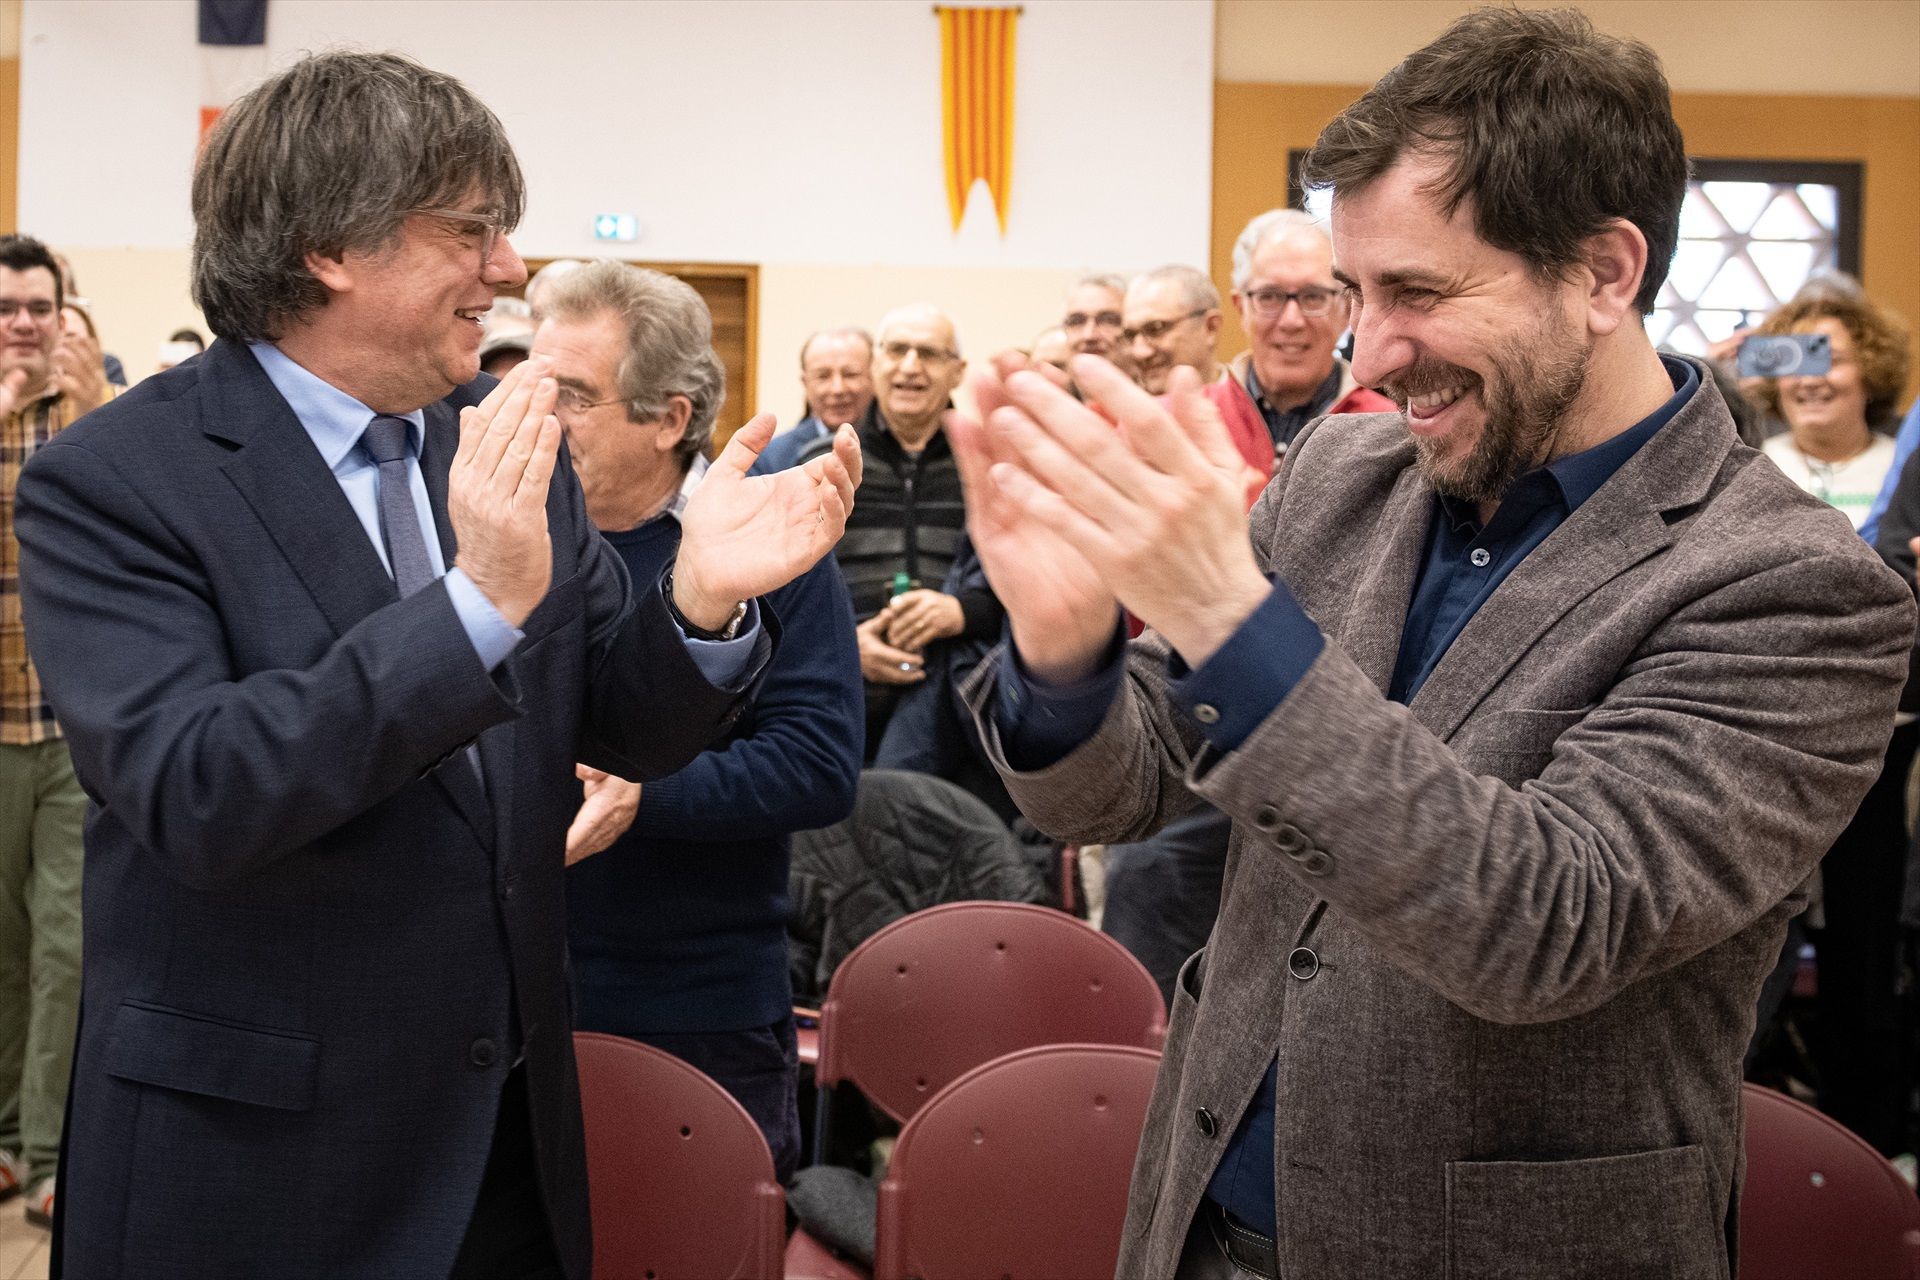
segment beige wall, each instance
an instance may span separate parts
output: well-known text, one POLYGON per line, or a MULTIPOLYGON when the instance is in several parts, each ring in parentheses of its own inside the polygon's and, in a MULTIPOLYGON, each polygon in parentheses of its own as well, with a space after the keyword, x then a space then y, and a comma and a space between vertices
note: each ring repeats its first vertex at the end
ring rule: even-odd
POLYGON ((1012 346, 1023 346, 1062 315, 1064 292, 1080 272, 1046 269, 949 268, 854 268, 839 266, 768 265, 760 274, 758 409, 776 413, 783 429, 801 417, 803 399, 798 386, 798 349, 806 337, 816 329, 851 323, 871 330, 891 307, 914 301, 932 301, 953 316, 964 356, 972 363, 1012 346))
MULTIPOLYGON (((1920 95, 1920 0, 1579 0, 1578 5, 1602 31, 1646 41, 1661 57, 1675 91, 1689 93, 1920 95)), ((1369 84, 1473 5, 1466 0, 1216 0, 1216 77, 1221 81, 1305 84, 1369 84)), ((1554 7, 1556 0, 1517 0, 1522 8, 1554 7)))
POLYGON ((64 248, 74 268, 81 294, 89 299, 104 350, 121 357, 131 381, 136 382, 155 371, 159 344, 178 328, 193 327, 210 339, 211 335, 188 295, 189 259, 186 249, 64 248))

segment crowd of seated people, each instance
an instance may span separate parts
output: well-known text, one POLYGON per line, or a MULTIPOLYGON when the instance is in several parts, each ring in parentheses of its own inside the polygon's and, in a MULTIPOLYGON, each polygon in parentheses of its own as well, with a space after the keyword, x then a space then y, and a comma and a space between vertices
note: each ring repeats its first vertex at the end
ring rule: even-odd
MULTIPOLYGON (((821 938, 788 938, 792 838, 898 809, 892 801, 855 807, 863 769, 922 773, 971 794, 1043 868, 1058 850, 1024 821, 992 768, 962 694, 968 673, 1002 637, 1005 615, 966 535, 966 496, 943 426, 968 366, 954 320, 932 302, 905 302, 867 327, 829 316, 798 352, 804 412, 774 438, 752 470, 765 475, 818 457, 846 423, 858 432, 866 462, 857 504, 834 556, 769 599, 785 638, 750 713, 680 774, 642 786, 581 766, 581 810, 569 838, 569 931, 579 1026, 646 1040, 694 1063, 733 1092, 763 1128, 784 1181, 802 1160, 790 953, 819 957, 821 938)), ((1351 317, 1326 228, 1294 209, 1254 217, 1234 243, 1230 297, 1248 346, 1223 358, 1221 294, 1203 271, 1175 263, 1127 278, 1095 273, 1075 281, 1022 356, 1071 391, 1074 356, 1103 357, 1155 396, 1168 393, 1174 368, 1191 367, 1242 457, 1250 506, 1308 425, 1325 415, 1393 411, 1394 401, 1357 383, 1342 350, 1351 317)), ((591 519, 640 579, 672 558, 681 507, 704 473, 725 384, 704 302, 673 277, 609 262, 560 261, 535 276, 524 300, 503 296, 487 319, 481 361, 497 377, 533 354, 550 359, 563 389, 557 406, 591 519)), ((1920 974, 1920 854, 1909 803, 1920 721, 1920 656, 1891 736, 1880 781, 1826 857, 1759 1007, 1749 1072, 1802 1085, 1822 1106, 1912 1173, 1916 973, 1920 974), (1817 996, 1789 1000, 1806 948, 1814 961, 1817 996)), ((1738 340, 1719 345, 1712 368, 1750 440, 1808 494, 1837 508, 1912 583, 1920 550, 1920 409, 1897 421, 1908 387, 1908 330, 1846 277, 1821 277, 1752 331, 1756 336, 1820 334, 1831 356, 1827 370, 1801 377, 1742 379, 1733 366, 1738 340)), ((1081 850, 1081 909, 1139 959, 1169 997, 1176 972, 1214 928, 1231 822, 1204 803, 1143 843, 1081 850)), ((41 341, 35 360, 10 350, 3 370, 29 371, 6 404, 12 479, 25 452, 127 383, 69 274, 40 268, 36 242, 10 238, 0 256, 6 322, 41 341)), ((8 1064, 0 1104, 0 1196, 32 1186, 37 1219, 49 1215, 59 1107, 61 992, 7 1002, 56 1030, 19 1033, 30 1060, 8 1064)), ((40 898, 0 976, 25 974, 25 948, 65 955, 78 911, 78 875, 40 898)), ((8 751, 59 745, 28 678, 9 695, 8 751)), ((28 811, 8 820, 33 832, 32 856, 0 858, 15 881, 57 867, 28 811)), ((190 358, 202 344, 190 329, 171 338, 161 362, 190 358)), ((1059 891, 1023 874, 1021 898, 1059 891)))

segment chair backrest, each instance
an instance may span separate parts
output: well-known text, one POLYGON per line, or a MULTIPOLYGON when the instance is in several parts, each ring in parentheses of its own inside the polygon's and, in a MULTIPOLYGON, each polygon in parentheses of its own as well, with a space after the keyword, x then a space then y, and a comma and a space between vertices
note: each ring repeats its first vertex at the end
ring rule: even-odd
POLYGON ((1076 1044, 1023 1049, 976 1068, 944 1088, 903 1127, 877 1200, 875 1280, 970 1280, 982 1276, 1037 1280, 1114 1275, 1122 1237, 1130 1177, 1161 1055, 1133 1046, 1076 1044))
POLYGON ((692 1066, 647 1045, 605 1034, 580 1032, 574 1036, 584 1114, 596 1274, 638 1280, 780 1280, 785 1239, 785 1204, 766 1141, 750 1115, 719 1085, 692 1066))
POLYGON ((1750 1084, 1744 1087, 1747 1169, 1739 1216, 1739 1269, 1740 1280, 1861 1280, 1866 1277, 1912 1280, 1920 1276, 1920 1201, 1894 1168, 1869 1145, 1823 1113, 1779 1093, 1750 1084))
POLYGON ((1051 908, 1004 902, 962 902, 931 907, 890 924, 853 951, 834 973, 821 1015, 818 1080, 824 1085, 850 1079, 881 1110, 903 1123, 940 1089, 973 1067, 1019 1049, 1045 1044, 1100 1043, 1159 1049, 1166 1031, 1164 1002, 1152 977, 1124 947, 1085 923, 1051 908))

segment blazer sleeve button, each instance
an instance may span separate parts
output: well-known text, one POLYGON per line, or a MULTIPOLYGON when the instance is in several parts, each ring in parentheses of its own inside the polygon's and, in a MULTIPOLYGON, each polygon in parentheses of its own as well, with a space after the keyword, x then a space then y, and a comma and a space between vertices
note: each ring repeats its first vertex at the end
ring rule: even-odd
POLYGON ((497 1052, 494 1042, 486 1038, 479 1038, 472 1042, 469 1053, 470 1060, 475 1067, 484 1068, 492 1066, 496 1060, 497 1052))
POLYGON ((1215 1136, 1218 1126, 1215 1116, 1205 1106, 1196 1110, 1195 1117, 1196 1124, 1204 1136, 1211 1138, 1215 1136))

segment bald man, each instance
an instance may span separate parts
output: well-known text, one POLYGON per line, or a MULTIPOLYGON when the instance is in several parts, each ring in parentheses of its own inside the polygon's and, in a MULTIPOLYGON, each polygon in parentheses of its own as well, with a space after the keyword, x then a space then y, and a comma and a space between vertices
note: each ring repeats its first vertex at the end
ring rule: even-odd
POLYGON ((960 548, 966 520, 959 477, 941 422, 965 369, 952 319, 930 304, 910 304, 887 313, 875 331, 872 370, 874 402, 857 426, 868 458, 857 510, 835 552, 852 597, 867 697, 867 759, 871 761, 901 695, 926 679, 927 646, 955 637, 997 636, 1003 618, 998 603, 983 585, 949 594, 943 588, 960 548))

